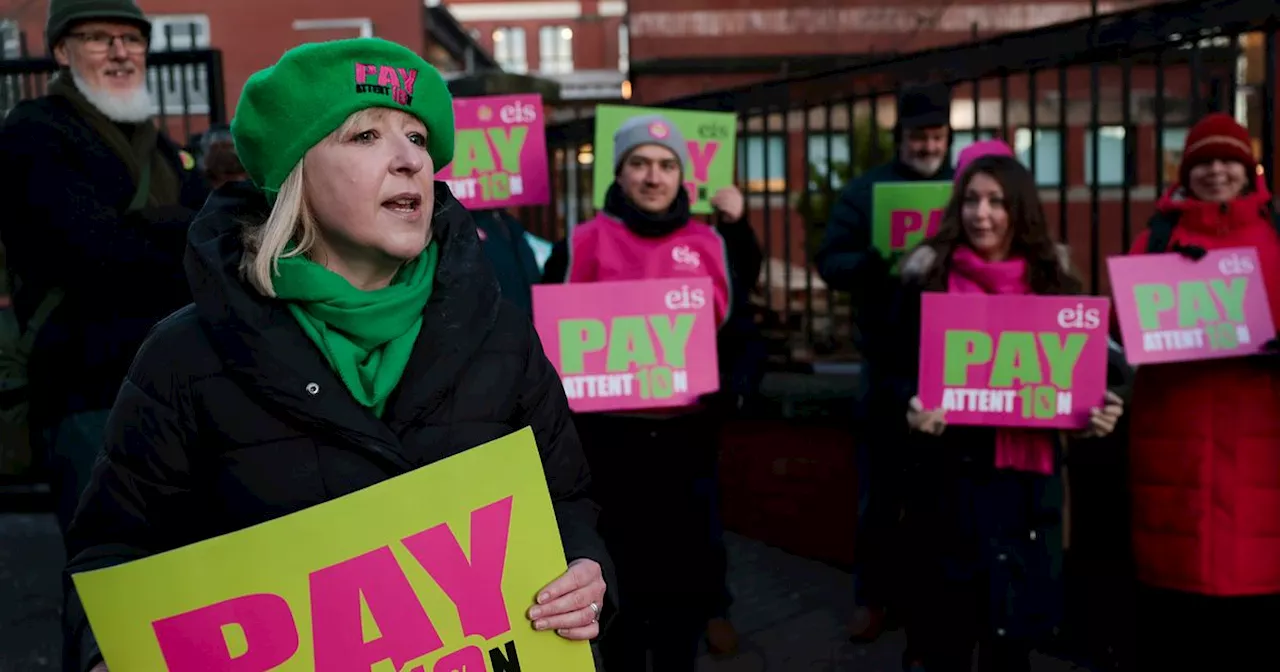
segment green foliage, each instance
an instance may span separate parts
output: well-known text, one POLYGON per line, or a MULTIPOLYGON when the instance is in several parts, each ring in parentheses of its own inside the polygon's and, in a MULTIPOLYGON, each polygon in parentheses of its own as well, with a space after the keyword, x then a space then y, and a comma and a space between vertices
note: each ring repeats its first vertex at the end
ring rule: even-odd
MULTIPOLYGON (((827 176, 827 166, 808 160, 807 192, 798 191, 790 195, 791 207, 803 217, 807 231, 810 255, 815 254, 821 241, 829 214, 843 187, 850 179, 888 161, 894 152, 893 136, 891 131, 883 129, 874 129, 869 120, 855 120, 852 160, 830 161, 830 174, 827 176), (874 151, 877 144, 879 151, 874 151)), ((833 138, 832 146, 848 146, 848 136, 838 132, 833 138)), ((810 136, 823 139, 813 141, 820 145, 826 141, 820 133, 810 136)))

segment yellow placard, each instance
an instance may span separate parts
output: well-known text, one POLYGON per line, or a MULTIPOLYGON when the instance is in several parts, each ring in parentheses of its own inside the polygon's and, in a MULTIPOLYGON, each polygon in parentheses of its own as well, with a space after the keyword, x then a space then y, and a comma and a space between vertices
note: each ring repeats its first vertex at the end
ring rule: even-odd
POLYGON ((115 567, 81 573, 73 577, 101 650, 112 672, 278 671, 357 672, 590 672, 594 669, 588 644, 533 630, 525 615, 538 591, 565 571, 566 563, 533 432, 529 428, 355 493, 266 523, 115 567))

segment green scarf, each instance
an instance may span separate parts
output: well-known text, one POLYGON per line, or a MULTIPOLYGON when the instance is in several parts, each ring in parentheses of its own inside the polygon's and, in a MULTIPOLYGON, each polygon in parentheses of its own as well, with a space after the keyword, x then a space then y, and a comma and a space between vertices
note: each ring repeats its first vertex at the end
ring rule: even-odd
POLYGON ((356 401, 381 417, 389 397, 401 379, 422 326, 424 308, 432 292, 439 254, 437 243, 431 242, 419 258, 407 263, 388 287, 370 291, 359 290, 337 273, 301 256, 279 259, 279 275, 273 283, 278 297, 288 302, 288 308, 346 386, 356 401))

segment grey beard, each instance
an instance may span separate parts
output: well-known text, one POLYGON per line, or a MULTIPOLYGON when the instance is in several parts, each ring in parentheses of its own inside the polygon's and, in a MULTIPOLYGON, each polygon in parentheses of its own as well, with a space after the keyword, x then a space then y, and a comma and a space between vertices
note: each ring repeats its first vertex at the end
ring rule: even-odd
POLYGON ((109 119, 117 123, 138 123, 148 120, 152 115, 152 100, 144 82, 133 91, 122 95, 97 89, 88 84, 73 67, 71 73, 76 87, 89 102, 109 119))

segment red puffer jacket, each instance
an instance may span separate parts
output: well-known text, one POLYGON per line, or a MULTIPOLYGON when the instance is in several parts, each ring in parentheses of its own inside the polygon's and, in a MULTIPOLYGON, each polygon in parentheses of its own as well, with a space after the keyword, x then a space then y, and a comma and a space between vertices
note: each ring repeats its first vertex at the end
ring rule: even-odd
MULTIPOLYGON (((1256 358, 1231 359, 1140 366, 1136 374, 1131 410, 1131 480, 1134 548, 1139 579, 1148 586, 1216 596, 1236 596, 1280 593, 1280 363, 1269 364, 1256 358)), ((1270 196, 1261 177, 1256 190, 1224 206, 1182 198, 1176 185, 1157 205, 1162 214, 1178 218, 1170 242, 1209 249, 1253 246, 1258 251, 1273 318, 1280 319, 1280 243, 1268 207, 1270 196)), ((1148 232, 1137 239, 1131 254, 1146 253, 1148 232)))

